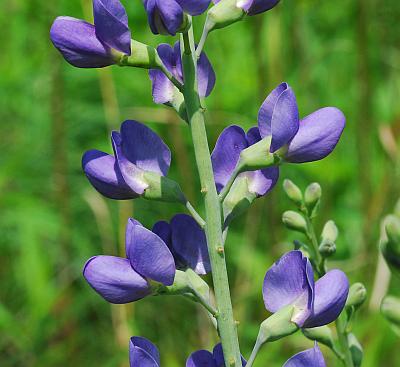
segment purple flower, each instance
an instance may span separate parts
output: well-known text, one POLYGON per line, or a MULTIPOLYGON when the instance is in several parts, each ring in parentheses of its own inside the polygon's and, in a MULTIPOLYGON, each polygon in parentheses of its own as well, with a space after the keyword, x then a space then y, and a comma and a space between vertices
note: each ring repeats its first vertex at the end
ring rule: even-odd
POLYGON ((96 190, 108 198, 121 200, 136 198, 144 194, 149 185, 145 177, 145 172, 150 172, 160 176, 166 176, 168 172, 171 160, 171 153, 169 149, 159 136, 153 131, 144 125, 136 121, 127 120, 121 126, 121 132, 112 132, 112 143, 114 152, 114 156, 97 150, 91 150, 86 152, 82 159, 82 163, 83 169, 87 177, 96 190))
POLYGON ((301 352, 297 354, 292 357, 285 363, 283 367, 326 367, 326 365, 322 354, 316 342, 314 348, 301 352))
POLYGON ((211 0, 143 0, 144 6, 148 16, 148 21, 151 29, 154 34, 167 34, 174 35, 185 28, 185 24, 189 21, 185 18, 185 13, 195 16, 203 13, 208 7, 211 0))
MULTIPOLYGON (((206 350, 200 350, 193 353, 188 358, 186 363, 186 367, 224 367, 225 363, 223 354, 222 345, 218 343, 214 348, 212 353, 206 350)), ((246 361, 242 358, 242 366, 246 366, 246 361)))
POLYGON ((184 214, 177 214, 171 219, 170 223, 164 221, 160 221, 155 224, 153 228, 153 232, 163 239, 172 253, 174 257, 177 269, 182 270, 189 268, 193 269, 197 274, 202 275, 206 274, 211 271, 211 267, 209 257, 206 238, 204 231, 191 216, 184 214))
MULTIPOLYGON (((178 93, 177 89, 161 70, 153 69, 148 73, 152 82, 152 91, 154 102, 160 104, 164 104, 172 102, 176 93, 178 93)), ((157 48, 158 53, 165 66, 173 75, 177 80, 183 83, 183 77, 180 46, 180 42, 176 42, 173 48, 168 44, 160 44, 157 48)), ((199 95, 202 97, 207 97, 214 88, 216 79, 215 73, 210 62, 205 53, 202 53, 198 61, 198 83, 199 95)))
POLYGON ((94 25, 79 19, 68 17, 59 17, 54 21, 50 31, 50 36, 54 45, 68 62, 74 66, 84 68, 95 68, 108 66, 116 63, 120 59, 122 55, 131 55, 131 33, 128 26, 128 18, 125 10, 119 0, 93 0, 94 21, 94 25))
POLYGON ((345 118, 343 114, 339 109, 332 107, 323 108, 316 111, 301 120, 299 118, 299 114, 295 95, 287 83, 282 83, 270 93, 260 108, 258 118, 258 125, 261 138, 271 137, 272 139, 270 151, 273 153, 281 149, 284 160, 294 163, 310 162, 322 159, 331 153, 337 144, 345 126, 345 118))
POLYGON ((150 281, 160 283, 166 286, 171 286, 174 281, 176 269, 185 269, 190 268, 199 274, 205 274, 210 270, 210 266, 204 233, 192 218, 183 214, 178 214, 171 220, 171 224, 160 222, 156 223, 152 231, 145 228, 137 221, 131 218, 128 221, 126 232, 126 259, 112 256, 96 256, 88 260, 84 267, 83 275, 92 288, 110 303, 128 303, 141 299, 153 293, 150 281))
POLYGON ((349 289, 349 283, 345 274, 339 270, 331 270, 314 284, 314 276, 312 267, 308 258, 304 257, 301 251, 291 251, 282 256, 267 272, 264 279, 263 290, 263 297, 265 306, 269 311, 274 313, 291 304, 294 308, 291 322, 296 323, 298 327, 311 328, 328 324, 333 321, 339 316, 345 305, 349 289))
POLYGON ((160 367, 160 357, 159 352, 156 346, 148 340, 142 337, 131 337, 129 345, 129 349, 130 367, 160 367))
MULTIPOLYGON (((211 156, 217 190, 219 192, 223 189, 228 182, 238 163, 240 157, 240 153, 245 149, 261 140, 257 127, 253 127, 246 134, 241 127, 235 125, 231 125, 224 130, 219 137, 211 156)), ((246 177, 248 182, 248 190, 258 196, 266 195, 275 185, 279 177, 279 170, 276 166, 264 169, 241 173, 238 177, 246 177)))
MULTIPOLYGON (((259 14, 269 10, 276 6, 279 2, 281 0, 237 0, 236 2, 236 6, 242 9, 249 15, 251 16, 259 14)), ((222 2, 227 0, 214 0, 212 1, 216 4, 222 1, 222 2)))

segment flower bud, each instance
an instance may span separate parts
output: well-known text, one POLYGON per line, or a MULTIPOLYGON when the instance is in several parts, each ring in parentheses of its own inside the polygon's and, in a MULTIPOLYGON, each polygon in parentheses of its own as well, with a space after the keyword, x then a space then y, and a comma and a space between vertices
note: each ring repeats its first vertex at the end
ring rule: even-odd
POLYGON ((267 342, 275 341, 292 334, 298 330, 299 328, 292 320, 293 313, 294 309, 294 305, 288 305, 275 313, 261 323, 257 341, 258 344, 261 345, 267 342))
POLYGON ((332 242, 328 241, 323 241, 319 247, 319 253, 325 258, 327 258, 335 254, 336 252, 336 244, 332 242))
POLYGON ((294 211, 287 211, 283 213, 282 220, 286 227, 292 230, 297 231, 302 233, 306 233, 307 231, 307 225, 306 221, 302 215, 294 211))
POLYGON ((391 269, 400 273, 400 219, 392 215, 391 215, 386 218, 386 223, 385 228, 387 236, 387 240, 383 241, 380 246, 381 251, 384 257, 391 269))
POLYGON ((300 208, 303 202, 303 196, 301 191, 298 186, 294 184, 291 180, 287 179, 285 179, 283 183, 283 188, 286 194, 292 202, 293 201, 300 208))
POLYGON ((143 179, 148 185, 144 193, 143 197, 149 200, 156 200, 166 202, 174 202, 186 204, 186 199, 178 183, 166 177, 150 171, 143 172, 143 179))
POLYGON ((354 283, 350 288, 348 296, 346 303, 346 307, 354 307, 358 308, 359 307, 365 302, 367 295, 367 291, 365 287, 362 283, 354 283))
POLYGON ((334 344, 333 334, 331 330, 327 325, 313 328, 308 328, 302 329, 303 334, 309 339, 312 340, 316 341, 329 347, 332 348, 334 344))
POLYGON ((354 367, 360 367, 362 363, 363 355, 363 349, 361 345, 353 333, 349 333, 351 334, 348 334, 348 343, 352 358, 354 367))
POLYGON ((321 197, 322 193, 321 186, 317 183, 311 183, 306 189, 304 196, 304 200, 306 207, 308 210, 309 215, 313 215, 317 208, 319 204, 321 197))
POLYGON ((330 220, 329 220, 324 226, 321 236, 323 242, 329 242, 333 243, 336 242, 338 235, 338 230, 336 225, 334 221, 330 220))
POLYGON ((381 312, 385 317, 386 319, 395 325, 400 326, 400 299, 396 297, 392 296, 386 296, 383 300, 381 306, 381 312))

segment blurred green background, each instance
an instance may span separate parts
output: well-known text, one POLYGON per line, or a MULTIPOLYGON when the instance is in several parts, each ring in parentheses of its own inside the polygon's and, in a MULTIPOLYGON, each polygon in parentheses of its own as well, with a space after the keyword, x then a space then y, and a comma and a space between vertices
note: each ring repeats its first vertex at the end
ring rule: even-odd
MULTIPOLYGON (((124 253, 124 228, 128 217, 133 216, 148 226, 161 219, 168 219, 182 208, 140 200, 133 202, 115 202, 102 198, 88 183, 81 170, 80 161, 83 152, 91 147, 111 152, 109 134, 125 119, 132 118, 147 123, 161 134, 173 151, 172 177, 179 181, 190 199, 202 209, 189 130, 169 109, 152 104, 150 83, 146 71, 117 67, 101 70, 79 70, 67 64, 49 42, 49 28, 56 15, 67 15, 90 20, 91 0, 5 0, 0 3, 0 145, 0 366, 128 366, 127 348, 130 335, 146 336, 159 346, 164 367, 183 366, 188 354, 199 348, 212 348, 217 339, 203 310, 181 298, 151 298, 126 306, 110 306, 89 288, 81 275, 82 265, 92 255, 124 253)), ((304 189, 312 181, 320 181, 324 194, 317 228, 332 217, 341 231, 337 253, 331 264, 347 271, 351 280, 365 282, 370 295, 355 323, 355 331, 365 349, 364 367, 400 366, 399 340, 378 312, 379 301, 388 288, 393 295, 400 294, 399 284, 390 280, 385 267, 380 266, 377 247, 381 217, 390 212, 400 194, 399 181, 400 87, 400 2, 396 0, 343 0, 338 1, 284 0, 272 11, 211 34, 206 49, 217 74, 217 86, 208 101, 209 113, 208 129, 211 148, 222 128, 234 122, 246 128, 255 124, 258 108, 271 89, 285 79, 296 92, 302 117, 321 106, 333 105, 342 109, 348 120, 344 135, 333 155, 318 163, 284 166, 280 182, 272 194, 257 201, 251 210, 233 224, 227 243, 231 288, 243 354, 248 358, 261 321, 267 317, 261 295, 261 286, 266 269, 285 251, 291 248, 294 237, 281 224, 282 211, 293 208, 281 189, 283 178, 291 178, 304 189)), ((280 367, 288 357, 313 344, 298 334, 264 348, 255 366, 280 367)), ((151 45, 174 40, 152 35, 147 26, 145 13, 140 0, 125 0, 134 37, 151 45)), ((324 349, 328 366, 340 366, 329 351, 324 349)), ((195 23, 199 34, 203 19, 195 23)))

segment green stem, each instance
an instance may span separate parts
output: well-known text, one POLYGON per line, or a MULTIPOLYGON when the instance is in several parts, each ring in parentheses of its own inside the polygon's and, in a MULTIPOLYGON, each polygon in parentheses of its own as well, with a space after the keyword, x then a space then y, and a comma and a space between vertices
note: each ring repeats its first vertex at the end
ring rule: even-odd
POLYGON ((188 33, 182 35, 182 59, 184 79, 184 95, 191 131, 198 170, 205 203, 206 221, 205 231, 206 233, 213 278, 217 308, 217 317, 218 327, 225 359, 226 367, 241 367, 241 360, 236 327, 233 315, 225 257, 222 239, 222 211, 215 184, 205 125, 204 111, 200 102, 197 83, 197 60, 194 55, 194 47, 193 32, 191 28, 188 33))
POLYGON ((307 215, 306 214, 307 232, 307 236, 311 243, 314 254, 313 253, 314 260, 316 263, 317 270, 319 277, 321 277, 326 274, 325 263, 324 259, 321 255, 319 251, 319 247, 313 224, 311 218, 307 215))
POLYGON ((228 194, 234 182, 237 177, 242 171, 242 167, 239 165, 238 165, 233 172, 229 180, 219 195, 219 199, 222 203, 228 194))
POLYGON ((178 90, 182 92, 183 90, 183 86, 181 82, 175 78, 173 74, 168 70, 162 61, 161 60, 158 67, 174 85, 178 90))
POLYGON ((353 361, 350 349, 348 344, 348 340, 346 330, 346 318, 345 320, 346 315, 342 313, 336 321, 336 326, 338 337, 342 352, 343 357, 342 361, 345 366, 348 367, 354 367, 353 361))
POLYGON ((252 367, 253 364, 260 349, 262 345, 262 344, 257 341, 254 347, 250 357, 246 365, 246 367, 252 367))
POLYGON ((198 212, 196 210, 191 204, 189 201, 186 201, 185 206, 189 212, 199 225, 200 227, 204 228, 205 226, 205 222, 198 212))

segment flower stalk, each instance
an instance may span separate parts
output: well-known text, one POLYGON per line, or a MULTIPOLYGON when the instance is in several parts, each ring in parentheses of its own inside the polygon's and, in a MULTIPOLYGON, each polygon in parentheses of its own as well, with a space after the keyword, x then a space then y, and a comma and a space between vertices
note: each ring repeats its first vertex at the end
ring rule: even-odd
POLYGON ((195 48, 192 28, 182 35, 182 58, 184 82, 184 95, 193 142, 197 166, 205 202, 206 222, 205 229, 211 265, 217 308, 217 323, 225 359, 226 367, 241 367, 241 359, 235 321, 233 315, 229 284, 224 251, 219 251, 223 249, 222 220, 222 210, 215 184, 205 125, 204 109, 202 108, 198 92, 197 77, 197 60, 194 52, 195 48))

